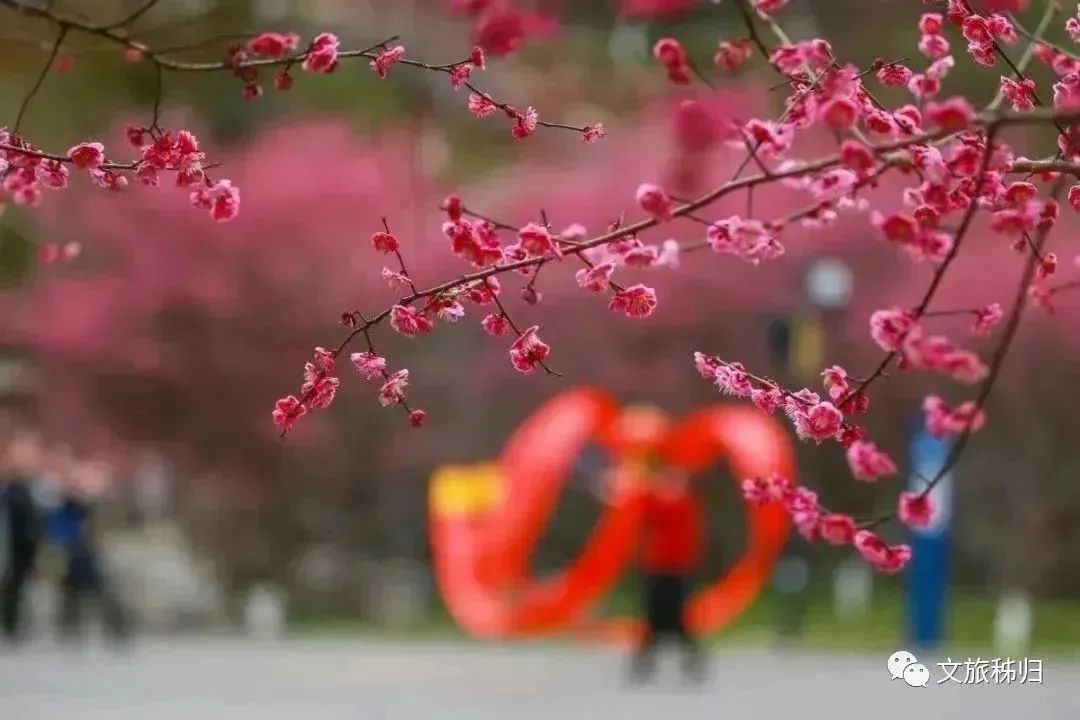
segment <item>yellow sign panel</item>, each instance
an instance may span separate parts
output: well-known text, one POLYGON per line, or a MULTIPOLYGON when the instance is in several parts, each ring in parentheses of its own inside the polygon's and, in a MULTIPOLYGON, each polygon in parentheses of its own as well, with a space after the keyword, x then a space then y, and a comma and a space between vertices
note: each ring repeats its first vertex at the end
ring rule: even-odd
POLYGON ((478 514, 493 508, 501 502, 503 494, 502 477, 498 465, 493 462, 473 465, 457 466, 444 466, 437 469, 431 480, 429 492, 429 501, 432 511, 440 515, 460 517, 478 514))
POLYGON ((803 383, 808 383, 818 376, 822 367, 826 348, 824 344, 826 340, 822 320, 818 313, 802 314, 795 317, 792 328, 793 334, 789 369, 793 376, 803 383))

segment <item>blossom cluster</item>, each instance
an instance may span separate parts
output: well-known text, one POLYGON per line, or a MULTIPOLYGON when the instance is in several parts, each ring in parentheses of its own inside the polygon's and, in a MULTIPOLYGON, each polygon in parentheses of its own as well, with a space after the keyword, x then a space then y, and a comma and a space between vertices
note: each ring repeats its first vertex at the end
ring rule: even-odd
POLYGON ((337 71, 343 58, 366 58, 377 77, 386 79, 394 66, 402 62, 423 70, 446 74, 454 90, 467 86, 471 91, 467 104, 472 114, 483 118, 499 109, 510 118, 513 138, 526 139, 540 126, 566 129, 579 133, 583 143, 594 143, 605 135, 604 124, 596 123, 580 127, 543 121, 531 105, 522 110, 496 99, 469 84, 474 71, 486 68, 485 47, 502 55, 516 48, 516 41, 495 42, 499 33, 487 33, 486 41, 475 45, 463 61, 436 65, 406 58, 405 46, 387 41, 363 50, 345 50, 335 32, 319 32, 304 46, 300 34, 267 30, 228 47, 219 63, 184 62, 133 39, 124 25, 99 25, 76 17, 54 15, 51 8, 34 9, 35 14, 53 21, 61 31, 54 43, 50 59, 25 100, 12 131, 0 126, 0 208, 9 197, 17 206, 34 207, 41 203, 45 190, 66 188, 70 174, 69 165, 86 171, 92 181, 105 189, 120 190, 128 185, 130 175, 146 186, 158 187, 162 171, 175 173, 176 185, 189 189, 190 203, 220 223, 235 218, 239 212, 240 192, 228 179, 212 181, 206 173, 205 157, 192 133, 185 129, 172 134, 158 127, 162 98, 162 74, 168 71, 227 72, 240 80, 244 97, 253 100, 264 94, 259 71, 268 68, 274 70, 273 86, 280 91, 290 90, 296 81, 290 71, 297 65, 307 73, 327 75, 337 71), (59 52, 67 34, 79 32, 116 43, 128 63, 152 62, 158 77, 153 119, 147 127, 130 126, 127 131, 128 140, 141 152, 138 160, 119 164, 108 159, 102 142, 88 141, 75 145, 64 155, 46 153, 28 142, 19 131, 22 116, 45 76, 52 71, 67 73, 75 71, 74 59, 59 52))
MULTIPOLYGON (((340 351, 317 347, 313 350, 313 359, 305 364, 299 398, 295 395, 288 395, 276 401, 272 413, 273 423, 284 433, 292 429, 297 421, 311 410, 328 408, 332 404, 341 385, 341 379, 334 375, 340 351)), ((372 350, 352 353, 349 359, 363 380, 380 382, 377 393, 378 403, 383 407, 399 405, 406 409, 410 423, 415 427, 421 427, 426 417, 426 411, 409 408, 406 402, 406 390, 409 384, 409 369, 400 369, 392 372, 388 370, 386 359, 372 350)))
POLYGON ((194 207, 204 210, 218 223, 234 219, 239 212, 240 200, 239 190, 227 179, 212 181, 205 170, 205 156, 195 135, 186 129, 172 133, 158 129, 128 126, 126 134, 129 143, 138 151, 139 159, 125 164, 113 163, 108 159, 104 143, 93 141, 81 142, 72 147, 62 156, 53 156, 43 152, 17 134, 0 127, 0 175, 2 179, 0 204, 6 194, 16 205, 35 207, 43 201, 44 190, 58 190, 68 187, 72 168, 85 172, 90 180, 101 188, 116 191, 122 190, 129 185, 129 176, 148 187, 159 187, 163 173, 170 174, 176 186, 188 190, 190 201, 194 207))
MULTIPOLYGON (((834 546, 852 546, 864 560, 881 572, 895 574, 905 567, 911 556, 910 546, 906 544, 890 545, 870 528, 860 526, 851 515, 829 511, 820 504, 817 493, 803 487, 794 485, 787 477, 776 474, 765 477, 748 478, 742 481, 742 494, 747 501, 756 505, 779 504, 788 514, 800 534, 809 541, 822 541, 834 546)), ((923 527, 931 522, 933 509, 932 502, 927 495, 905 492, 900 495, 897 512, 903 522, 912 527, 923 527)))

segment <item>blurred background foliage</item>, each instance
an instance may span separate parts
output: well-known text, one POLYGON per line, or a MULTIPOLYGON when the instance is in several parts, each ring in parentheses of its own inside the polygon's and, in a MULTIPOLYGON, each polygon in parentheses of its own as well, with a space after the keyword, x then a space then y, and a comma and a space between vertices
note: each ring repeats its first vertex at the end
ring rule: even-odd
MULTIPOLYGON (((597 147, 583 147, 571 133, 540 132, 526 144, 515 143, 502 117, 476 121, 442 77, 401 67, 381 81, 362 63, 346 61, 332 77, 297 72, 294 89, 244 101, 237 80, 224 74, 165 74, 164 123, 195 129, 209 155, 244 193, 241 218, 217 227, 189 208, 183 193, 133 188, 120 199, 87 186, 51 196, 33 215, 9 205, 0 217, 0 300, 5 344, 29 349, 39 370, 32 414, 51 438, 89 452, 108 452, 130 476, 128 458, 150 450, 165 459, 173 477, 172 511, 230 593, 268 579, 288 588, 300 612, 351 612, 357 609, 355 569, 370 560, 403 559, 426 564, 426 479, 437 464, 491 458, 517 422, 542 400, 570 384, 599 384, 628 402, 655 402, 676 415, 721 399, 692 372, 690 353, 699 348, 811 387, 818 382, 774 330, 812 327, 822 338, 818 368, 838 362, 857 375, 878 358, 866 332, 869 312, 891 304, 911 304, 931 270, 904 260, 869 232, 865 219, 845 219, 824 233, 791 231, 786 258, 762 268, 707 254, 687 255, 682 272, 650 271, 662 302, 656 316, 642 323, 615 316, 553 267, 545 271, 537 308, 516 302, 518 276, 504 280, 519 323, 540 325, 563 379, 519 377, 510 367, 502 344, 482 334, 477 313, 416 343, 379 330, 376 343, 394 366, 412 370, 410 397, 431 416, 424 431, 411 430, 398 413, 378 408, 372 388, 344 368, 340 399, 282 443, 268 421, 273 399, 294 390, 312 346, 336 343, 343 309, 377 310, 392 301, 367 240, 384 215, 404 243, 410 270, 425 287, 464 271, 442 240, 438 204, 447 191, 459 192, 470 206, 516 225, 547 211, 558 229, 578 220, 598 230, 628 209, 637 182, 655 178, 692 195, 730 176, 740 156, 721 141, 720 120, 775 115, 783 97, 764 63, 727 78, 710 69, 716 42, 742 33, 734 8, 702 2, 674 15, 627 17, 618 2, 519 2, 520 7, 555 20, 545 35, 476 77, 481 87, 511 103, 535 105, 548 120, 606 123, 610 136, 597 147), (649 58, 651 43, 666 34, 681 38, 718 87, 672 90, 649 58), (822 257, 839 257, 854 270, 854 294, 843 309, 814 308, 803 285, 808 268, 822 257), (33 258, 40 243, 83 242, 83 254, 72 263, 40 267, 33 258), (310 567, 329 568, 321 585, 311 579, 310 567)), ((1080 508, 1075 315, 1066 305, 1056 319, 1032 315, 988 409, 992 421, 973 443, 958 480, 956 578, 976 595, 1011 588, 1074 598, 1080 591, 1080 508)), ((397 33, 412 56, 438 62, 464 57, 471 43, 472 21, 447 11, 443 0, 167 0, 138 23, 137 37, 189 59, 217 59, 230 42, 265 29, 294 29, 306 37, 330 28, 351 48, 397 33)), ((155 91, 151 66, 126 62, 114 48, 82 37, 63 47, 75 67, 48 77, 27 118, 28 137, 41 147, 60 151, 79 140, 102 137, 122 155, 121 125, 146 120, 155 91)), ((919 64, 915 23, 923 5, 900 0, 793 0, 783 19, 793 38, 827 37, 838 56, 866 68, 876 57, 919 64)), ((941 305, 964 308, 1009 298, 1020 273, 1011 251, 985 235, 951 275, 941 305)), ((869 427, 876 440, 900 458, 921 396, 933 390, 959 401, 962 391, 937 377, 900 376, 878 386, 869 427)), ((837 449, 801 446, 802 479, 820 489, 827 504, 866 514, 890 505, 897 487, 855 485, 837 449)), ((49 39, 42 26, 6 13, 0 35, 0 107, 15 108, 44 60, 49 39)), ((534 561, 540 570, 558 566, 581 542, 598 511, 588 464, 573 482, 534 561)), ((707 486, 712 513, 709 570, 717 573, 742 550, 742 512, 730 479, 719 468, 707 486)), ((965 92, 976 104, 993 96, 997 77, 959 58, 944 92, 965 92)), ((770 189, 754 198, 758 214, 777 215, 807 202, 791 189, 770 189)), ((842 553, 806 549, 816 586, 827 582, 842 553)), ((94 18, 120 16, 133 2, 55 3, 94 18)), ((701 239, 701 226, 680 220, 665 229, 682 242, 701 239)), ((716 218, 744 210, 743 198, 709 209, 716 218)), ((805 141, 809 156, 830 152, 831 137, 805 141)), ((1014 138, 1033 153, 1053 138, 1014 138)), ((963 335, 963 321, 942 320, 949 332, 963 335)), ((1034 69, 1041 88, 1050 75, 1034 69)))

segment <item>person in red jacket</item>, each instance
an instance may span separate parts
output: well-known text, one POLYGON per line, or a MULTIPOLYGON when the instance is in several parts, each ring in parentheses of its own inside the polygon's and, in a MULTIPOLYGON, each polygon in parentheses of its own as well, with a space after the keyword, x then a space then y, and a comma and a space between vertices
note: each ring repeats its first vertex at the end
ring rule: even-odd
POLYGON ((643 605, 646 628, 632 662, 632 680, 646 681, 654 671, 656 650, 660 639, 666 635, 678 640, 684 652, 684 673, 699 680, 703 678, 704 664, 702 652, 686 623, 686 606, 693 577, 702 559, 703 522, 701 501, 688 476, 679 470, 661 467, 656 469, 646 491, 645 507, 640 562, 643 575, 643 605))

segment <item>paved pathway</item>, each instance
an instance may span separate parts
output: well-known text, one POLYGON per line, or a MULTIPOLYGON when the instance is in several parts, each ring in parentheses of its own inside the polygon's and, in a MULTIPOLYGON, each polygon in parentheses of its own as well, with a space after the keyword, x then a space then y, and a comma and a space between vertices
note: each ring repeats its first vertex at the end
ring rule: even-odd
POLYGON ((713 655, 709 682, 701 689, 681 684, 673 663, 652 689, 628 689, 621 684, 622 660, 611 652, 565 646, 493 645, 448 642, 330 641, 292 640, 276 644, 226 639, 143 640, 122 656, 101 648, 72 651, 52 646, 27 647, 15 652, 0 647, 0 718, 6 720, 315 720, 331 719, 456 720, 638 720, 817 718, 993 720, 1075 720, 1080 717, 1080 665, 1045 659, 1043 685, 984 686, 936 685, 942 669, 931 665, 932 677, 928 688, 913 688, 889 679, 883 656, 731 650, 713 655))

